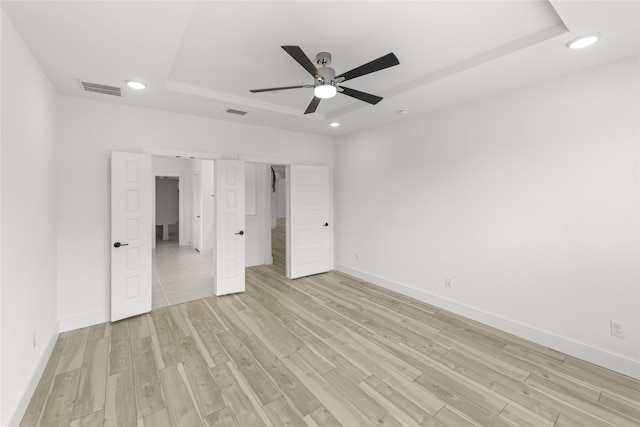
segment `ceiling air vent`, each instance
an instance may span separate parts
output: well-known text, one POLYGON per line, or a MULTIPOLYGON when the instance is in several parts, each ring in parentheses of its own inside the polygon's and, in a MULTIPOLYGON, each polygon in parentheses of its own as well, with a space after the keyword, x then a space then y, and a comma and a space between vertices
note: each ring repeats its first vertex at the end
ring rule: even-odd
POLYGON ((88 92, 92 92, 121 97, 122 96, 121 92, 121 88, 117 87, 99 84, 86 82, 82 81, 81 84, 84 90, 88 92))
POLYGON ((247 114, 247 113, 248 112, 234 109, 227 109, 226 112, 230 114, 233 114, 243 116, 247 114))

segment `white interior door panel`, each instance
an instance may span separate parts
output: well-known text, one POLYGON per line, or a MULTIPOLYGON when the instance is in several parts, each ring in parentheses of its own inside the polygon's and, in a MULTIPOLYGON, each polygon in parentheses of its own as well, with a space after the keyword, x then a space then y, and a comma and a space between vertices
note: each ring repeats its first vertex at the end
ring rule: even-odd
POLYGON ((328 167, 322 166, 289 165, 287 171, 289 182, 287 200, 289 204, 289 215, 287 219, 287 256, 289 260, 287 267, 287 277, 292 279, 329 271, 332 265, 331 258, 332 227, 329 173, 328 167))
POLYGON ((151 311, 152 275, 151 249, 153 236, 152 223, 152 185, 151 156, 147 154, 118 152, 112 152, 111 165, 111 322, 151 311))

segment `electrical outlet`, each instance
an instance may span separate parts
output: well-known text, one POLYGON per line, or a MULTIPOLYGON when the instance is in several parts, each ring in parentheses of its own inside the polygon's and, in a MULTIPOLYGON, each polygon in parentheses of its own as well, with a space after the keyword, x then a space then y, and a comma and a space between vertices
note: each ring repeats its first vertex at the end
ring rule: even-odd
POLYGON ((33 348, 35 348, 37 344, 36 333, 36 331, 33 331, 32 338, 33 348))
POLYGON ((359 261, 360 260, 360 256, 359 253, 355 253, 355 261, 359 261))
POLYGON ((611 335, 616 337, 623 338, 624 338, 624 323, 611 320, 610 324, 611 330, 611 335))
POLYGON ((449 289, 452 289, 453 285, 453 281, 452 278, 446 277, 445 280, 445 287, 449 289))

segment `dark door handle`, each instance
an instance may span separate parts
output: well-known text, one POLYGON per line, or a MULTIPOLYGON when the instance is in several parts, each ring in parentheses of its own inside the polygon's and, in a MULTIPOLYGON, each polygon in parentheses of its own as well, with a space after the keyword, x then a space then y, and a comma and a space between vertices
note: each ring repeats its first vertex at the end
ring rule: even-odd
POLYGON ((323 226, 328 227, 329 225, 330 224, 327 223, 323 224, 323 226))
POLYGON ((113 246, 116 248, 118 248, 122 246, 128 246, 128 244, 124 243, 126 244, 122 244, 119 242, 115 242, 113 246))
POLYGON ((234 234, 236 235, 240 235, 240 236, 244 235, 244 231, 240 231, 240 232, 234 234))

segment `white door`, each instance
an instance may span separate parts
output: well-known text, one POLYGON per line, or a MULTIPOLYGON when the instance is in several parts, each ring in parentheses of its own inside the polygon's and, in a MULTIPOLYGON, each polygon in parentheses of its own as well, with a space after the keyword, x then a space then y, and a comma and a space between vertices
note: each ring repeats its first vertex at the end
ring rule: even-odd
POLYGON ((152 226, 152 185, 151 156, 146 154, 118 152, 112 152, 111 163, 111 322, 151 311, 152 275, 152 267, 151 250, 153 233, 152 226))
POLYGON ((245 182, 244 162, 235 160, 215 160, 214 196, 215 224, 214 267, 214 295, 223 295, 245 291, 245 182))
POLYGON ((201 251, 202 247, 202 202, 201 179, 201 174, 194 174, 194 228, 194 247, 197 251, 201 251))
POLYGON ((287 278, 292 279, 325 272, 331 270, 331 235, 332 225, 329 184, 329 172, 327 167, 321 166, 312 166, 290 165, 287 170, 288 184, 287 201, 289 208, 289 214, 287 218, 287 243, 286 247, 288 260, 287 267, 287 278))

